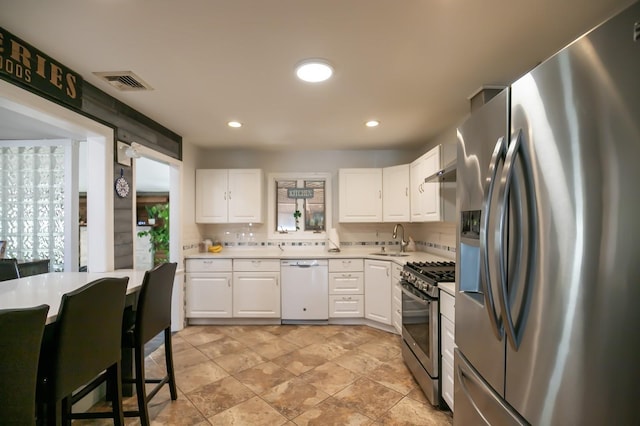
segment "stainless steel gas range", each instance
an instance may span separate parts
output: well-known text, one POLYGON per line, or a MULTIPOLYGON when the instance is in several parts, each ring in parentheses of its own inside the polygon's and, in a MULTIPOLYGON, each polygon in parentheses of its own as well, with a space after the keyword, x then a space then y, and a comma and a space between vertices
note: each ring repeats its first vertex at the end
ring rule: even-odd
POLYGON ((428 400, 435 406, 441 406, 441 396, 439 384, 440 359, 439 312, 439 283, 455 281, 455 262, 409 262, 403 268, 401 281, 402 291, 402 353, 404 361, 423 391, 428 400))

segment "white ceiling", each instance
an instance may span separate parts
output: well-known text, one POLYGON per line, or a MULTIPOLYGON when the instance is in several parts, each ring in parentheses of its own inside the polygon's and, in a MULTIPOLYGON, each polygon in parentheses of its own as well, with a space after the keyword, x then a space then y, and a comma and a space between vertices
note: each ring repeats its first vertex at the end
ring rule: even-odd
MULTIPOLYGON (((0 26, 84 76, 85 80, 183 136, 184 142, 206 147, 226 147, 262 149, 369 149, 408 148, 422 145, 443 130, 456 124, 469 112, 468 96, 484 85, 507 84, 586 31, 629 4, 630 0, 298 0, 19 0, 0 0, 0 26), (335 78, 325 83, 312 85, 295 80, 294 67, 302 58, 324 57, 335 66, 335 78), (155 89, 148 92, 119 92, 92 74, 103 71, 133 71, 155 89), (364 121, 374 118, 381 121, 379 128, 364 128, 364 121), (245 124, 241 129, 227 128, 226 121, 239 120, 245 124)), ((0 112, 0 138, 16 139, 20 127, 29 129, 29 124, 0 112)), ((42 129, 38 131, 55 133, 56 129, 42 129)))

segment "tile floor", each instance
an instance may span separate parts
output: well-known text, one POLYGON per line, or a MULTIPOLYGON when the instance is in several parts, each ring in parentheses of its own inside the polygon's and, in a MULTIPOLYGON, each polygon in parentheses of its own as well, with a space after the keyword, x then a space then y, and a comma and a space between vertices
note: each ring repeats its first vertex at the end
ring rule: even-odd
MULTIPOLYGON (((150 413, 154 425, 269 425, 452 425, 451 413, 438 410, 430 405, 402 361, 399 336, 365 326, 309 325, 279 325, 275 326, 189 326, 173 336, 174 364, 178 389, 178 401, 170 401, 167 385, 151 402, 150 413)), ((147 372, 164 373, 164 348, 160 347, 147 357, 147 372)), ((112 424, 108 421, 82 421, 86 425, 112 424)), ((124 407, 135 405, 135 398, 126 398, 124 407)), ((128 418, 126 424, 140 424, 138 419, 128 418)))

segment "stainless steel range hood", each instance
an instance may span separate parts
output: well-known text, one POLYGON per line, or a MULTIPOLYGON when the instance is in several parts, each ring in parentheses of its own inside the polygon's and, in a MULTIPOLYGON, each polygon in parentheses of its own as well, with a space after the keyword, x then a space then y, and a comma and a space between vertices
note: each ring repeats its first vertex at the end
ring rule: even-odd
POLYGON ((424 182, 427 183, 432 182, 430 183, 437 182, 456 182, 456 171, 457 167, 456 165, 456 161, 453 161, 448 164, 442 169, 431 175, 425 178, 424 182))

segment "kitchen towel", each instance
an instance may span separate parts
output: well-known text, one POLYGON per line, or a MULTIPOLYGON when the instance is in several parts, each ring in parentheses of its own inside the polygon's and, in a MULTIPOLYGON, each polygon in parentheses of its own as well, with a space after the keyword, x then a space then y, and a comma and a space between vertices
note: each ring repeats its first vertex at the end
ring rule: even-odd
POLYGON ((340 242, 338 234, 336 229, 332 227, 329 231, 328 236, 328 241, 329 251, 334 251, 339 252, 340 250, 340 242))

